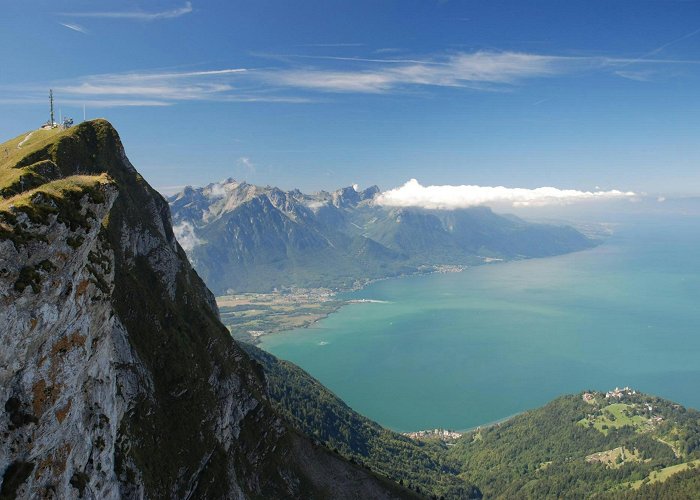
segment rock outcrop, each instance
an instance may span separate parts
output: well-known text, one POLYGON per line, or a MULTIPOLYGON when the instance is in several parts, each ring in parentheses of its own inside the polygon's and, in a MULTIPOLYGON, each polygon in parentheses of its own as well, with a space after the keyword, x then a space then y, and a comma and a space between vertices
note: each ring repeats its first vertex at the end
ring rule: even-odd
POLYGON ((1 497, 33 498, 400 498, 411 493, 342 459, 290 428, 268 404, 262 371, 232 339, 219 320, 213 296, 191 267, 173 234, 167 202, 142 179, 126 157, 115 129, 101 119, 68 130, 37 132, 0 166, 0 277, 0 451, 1 497))

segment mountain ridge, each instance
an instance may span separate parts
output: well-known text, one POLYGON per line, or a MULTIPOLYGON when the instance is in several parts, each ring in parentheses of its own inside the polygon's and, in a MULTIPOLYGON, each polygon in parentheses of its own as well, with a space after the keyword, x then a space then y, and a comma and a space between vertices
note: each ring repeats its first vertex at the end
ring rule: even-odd
POLYGON ((500 216, 485 206, 450 211, 384 207, 374 202, 380 188, 373 186, 361 191, 356 186, 339 189, 331 193, 324 191, 309 195, 296 190, 285 192, 275 187, 261 187, 228 179, 202 188, 189 188, 168 198, 178 238, 198 271, 217 294, 239 291, 261 292, 290 287, 329 287, 347 289, 369 280, 427 271, 443 265, 475 265, 494 258, 510 259, 548 256, 589 248, 597 243, 570 227, 530 223, 513 216, 500 216))

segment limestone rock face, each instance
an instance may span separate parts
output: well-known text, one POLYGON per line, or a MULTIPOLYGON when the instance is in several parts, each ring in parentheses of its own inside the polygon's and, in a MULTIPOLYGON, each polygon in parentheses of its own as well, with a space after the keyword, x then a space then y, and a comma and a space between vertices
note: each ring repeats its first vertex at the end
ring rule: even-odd
POLYGON ((30 495, 45 495, 72 490, 71 481, 103 498, 118 496, 119 486, 114 466, 118 427, 130 399, 138 390, 137 382, 125 366, 138 367, 124 327, 115 315, 109 299, 114 285, 114 254, 100 237, 101 221, 108 213, 117 194, 116 189, 110 186, 105 188, 105 201, 99 204, 91 203, 86 195, 81 202, 84 211, 91 210, 96 216, 89 219, 89 227, 75 232, 53 218, 45 223, 33 223, 23 214, 18 218, 30 234, 46 236, 46 241, 38 239, 16 249, 10 240, 0 241, 0 295, 2 302, 0 313, 0 401, 4 402, 5 411, 0 418, 0 428, 4 438, 0 445, 1 466, 4 470, 11 464, 31 464, 33 468, 21 490, 30 495), (21 282, 20 275, 33 268, 34 280, 27 285, 21 282), (81 238, 81 243, 74 248, 68 245, 69 238, 81 238), (96 257, 100 259, 92 266, 85 265, 96 257), (119 396, 117 387, 123 388, 119 396))
POLYGON ((26 498, 400 498, 408 492, 345 461, 307 439, 283 422, 267 402, 263 372, 232 339, 219 320, 213 296, 195 273, 173 235, 167 202, 141 178, 126 157, 117 133, 106 121, 96 120, 54 135, 23 149, 23 156, 0 168, 20 170, 20 181, 5 189, 0 200, 0 400, 0 465, 2 496, 26 498))

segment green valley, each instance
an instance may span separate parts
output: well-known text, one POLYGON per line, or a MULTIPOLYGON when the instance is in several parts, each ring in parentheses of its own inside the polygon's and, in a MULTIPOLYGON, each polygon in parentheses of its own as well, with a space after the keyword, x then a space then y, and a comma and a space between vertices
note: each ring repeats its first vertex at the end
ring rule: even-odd
POLYGON ((244 293, 220 296, 216 298, 220 313, 222 323, 228 328, 235 339, 246 342, 256 342, 261 335, 303 327, 307 327, 335 311, 347 302, 337 299, 333 291, 326 289, 295 289, 287 292, 257 293, 244 293))

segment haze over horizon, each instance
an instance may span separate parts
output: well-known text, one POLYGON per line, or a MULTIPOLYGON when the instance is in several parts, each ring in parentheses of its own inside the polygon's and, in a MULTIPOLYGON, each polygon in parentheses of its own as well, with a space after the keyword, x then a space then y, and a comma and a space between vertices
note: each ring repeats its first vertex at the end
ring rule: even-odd
POLYGON ((88 118, 107 117, 118 129, 133 161, 149 182, 163 192, 174 192, 187 185, 203 185, 230 177, 309 192, 357 183, 363 186, 377 184, 388 191, 416 178, 422 186, 499 186, 534 189, 547 186, 584 192, 628 192, 673 195, 700 195, 699 136, 700 13, 695 2, 670 1, 616 2, 469 2, 429 0, 370 2, 218 2, 168 0, 127 2, 74 0, 61 3, 35 0, 7 5, 0 26, 0 132, 7 138, 35 128, 48 119, 47 89, 55 89, 57 113, 81 120, 85 104, 88 118))

